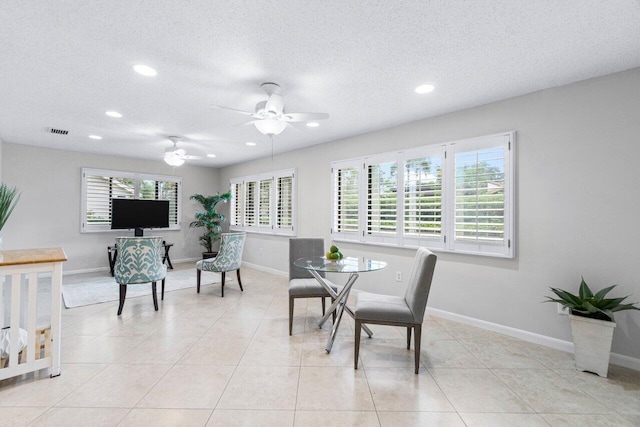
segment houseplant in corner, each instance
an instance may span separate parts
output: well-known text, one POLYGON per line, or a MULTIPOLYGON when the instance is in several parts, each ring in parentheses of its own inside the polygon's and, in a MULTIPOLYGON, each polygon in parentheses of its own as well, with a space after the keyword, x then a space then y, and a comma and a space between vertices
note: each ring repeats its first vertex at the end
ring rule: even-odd
POLYGON ((591 372, 603 377, 607 376, 613 333, 615 325, 613 312, 625 310, 640 310, 634 303, 623 304, 624 300, 629 297, 611 298, 604 298, 616 285, 610 286, 601 290, 594 294, 582 278, 578 295, 556 288, 549 288, 556 294, 557 298, 547 296, 546 302, 554 302, 559 303, 570 310, 570 315, 574 345, 576 369, 591 372))
POLYGON ((212 196, 204 196, 200 194, 195 194, 189 197, 191 200, 195 200, 201 204, 203 210, 195 212, 195 220, 190 223, 190 228, 204 228, 204 234, 199 237, 200 243, 206 250, 203 254, 203 259, 212 257, 216 254, 213 250, 213 246, 220 238, 220 234, 222 230, 221 224, 226 219, 224 215, 220 213, 216 210, 216 206, 220 201, 225 203, 232 198, 231 192, 220 194, 219 192, 212 196))
MULTIPOLYGON (((20 192, 15 187, 13 188, 8 187, 5 183, 0 183, 0 233, 19 200, 20 196, 20 192)), ((2 249, 2 237, 0 234, 0 249, 2 249)))

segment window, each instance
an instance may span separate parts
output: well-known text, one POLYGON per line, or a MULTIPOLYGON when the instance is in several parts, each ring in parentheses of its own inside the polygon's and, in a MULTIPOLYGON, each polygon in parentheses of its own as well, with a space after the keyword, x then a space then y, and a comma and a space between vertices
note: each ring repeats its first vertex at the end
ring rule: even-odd
POLYGON ((181 178, 177 177, 142 174, 126 172, 82 168, 82 213, 81 232, 94 232, 110 230, 111 218, 111 198, 118 198, 164 200, 169 200, 170 211, 169 213, 170 229, 180 229, 181 201, 181 178))
POLYGON ((231 180, 232 200, 244 200, 244 204, 232 204, 230 229, 261 233, 274 234, 295 235, 294 229, 296 221, 295 176, 295 169, 287 170, 253 176, 235 178, 231 180))
POLYGON ((230 211, 231 215, 230 220, 230 225, 233 226, 242 225, 243 221, 244 209, 243 210, 244 202, 243 183, 237 181, 232 183, 232 194, 235 196, 231 198, 231 207, 230 211))
POLYGON ((432 249, 455 252, 506 257, 513 257, 513 152, 514 132, 499 134, 362 158, 332 163, 333 208, 332 235, 333 240, 347 240, 365 243, 412 247, 424 246, 432 249))

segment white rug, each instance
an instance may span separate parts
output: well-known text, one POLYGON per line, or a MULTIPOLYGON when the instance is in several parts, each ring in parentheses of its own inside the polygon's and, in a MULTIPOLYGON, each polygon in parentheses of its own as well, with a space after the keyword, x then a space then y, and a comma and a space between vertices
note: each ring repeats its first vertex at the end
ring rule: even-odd
MULTIPOLYGON (((119 286, 112 277, 89 282, 74 284, 62 284, 62 290, 63 300, 66 308, 71 308, 119 300, 119 286)), ((166 278, 165 285, 165 292, 188 288, 196 288, 196 269, 189 270, 169 271, 166 278)), ((128 285, 126 298, 142 296, 151 294, 151 283, 134 285, 128 285)), ((203 284, 215 282, 220 282, 220 277, 218 273, 205 272, 203 279, 203 284)), ((160 298, 161 288, 161 282, 157 282, 157 288, 158 298, 160 298)))

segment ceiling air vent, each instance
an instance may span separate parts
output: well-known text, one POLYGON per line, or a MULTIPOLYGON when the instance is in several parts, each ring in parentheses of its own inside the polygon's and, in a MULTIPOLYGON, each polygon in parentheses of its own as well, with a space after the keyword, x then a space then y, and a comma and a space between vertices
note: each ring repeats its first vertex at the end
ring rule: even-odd
POLYGON ((69 132, 70 131, 58 129, 52 128, 48 128, 48 131, 53 134, 63 135, 67 135, 69 132))

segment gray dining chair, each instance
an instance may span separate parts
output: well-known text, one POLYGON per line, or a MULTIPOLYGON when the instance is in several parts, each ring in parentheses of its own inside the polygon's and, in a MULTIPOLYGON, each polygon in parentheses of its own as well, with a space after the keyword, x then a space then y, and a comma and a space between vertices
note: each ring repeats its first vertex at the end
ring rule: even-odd
POLYGON ((366 293, 359 293, 356 298, 354 314, 355 324, 355 342, 354 369, 358 368, 359 350, 362 324, 375 324, 407 327, 407 349, 410 349, 411 337, 411 332, 414 328, 415 368, 415 374, 419 373, 421 334, 421 329, 437 258, 435 254, 424 248, 419 248, 416 254, 406 291, 403 297, 366 293))
MULTIPOLYGON (((334 300, 326 289, 306 270, 299 268, 294 265, 294 261, 299 258, 314 256, 322 256, 324 253, 324 239, 320 238, 291 238, 289 241, 289 335, 292 335, 294 304, 295 299, 300 298, 321 298, 322 302, 322 313, 325 314, 326 307, 325 298, 330 297, 333 303, 334 300)), ((335 291, 337 288, 328 281, 335 291)), ((333 319, 335 322, 335 310, 333 313, 333 319)), ((324 273, 318 273, 323 277, 325 277, 324 273)))

